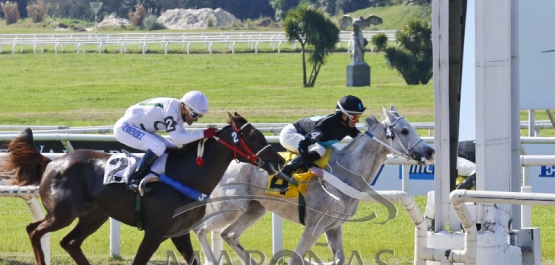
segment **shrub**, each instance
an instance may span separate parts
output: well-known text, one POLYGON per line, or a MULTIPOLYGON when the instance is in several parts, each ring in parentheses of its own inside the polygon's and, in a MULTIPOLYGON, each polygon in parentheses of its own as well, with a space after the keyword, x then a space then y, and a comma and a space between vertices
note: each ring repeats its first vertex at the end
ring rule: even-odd
POLYGON ((427 84, 432 77, 433 71, 431 31, 431 27, 430 23, 416 19, 411 19, 404 30, 396 33, 396 47, 389 47, 385 49, 385 56, 388 66, 396 69, 403 77, 408 85, 427 84))
POLYGON ((4 14, 4 18, 6 22, 7 26, 8 25, 15 23, 20 19, 20 15, 18 9, 18 4, 13 2, 9 2, 1 3, 0 4, 4 14))
POLYGON ((210 28, 214 27, 214 20, 212 18, 208 18, 206 22, 207 27, 210 28))
POLYGON ((165 26, 162 24, 156 21, 157 17, 154 15, 148 15, 144 22, 144 28, 147 30, 160 30, 165 29, 165 26))
POLYGON ((38 0, 36 4, 30 4, 26 7, 29 17, 31 17, 32 22, 35 23, 43 22, 47 15, 47 12, 49 5, 45 5, 42 0, 38 0))
POLYGON ((87 30, 81 25, 73 25, 71 26, 74 31, 84 32, 87 30))
POLYGON ((383 33, 378 33, 371 38, 371 42, 374 48, 374 51, 378 52, 380 51, 384 51, 386 48, 388 39, 386 35, 383 33))
POLYGON ((146 9, 141 5, 139 5, 136 10, 135 12, 130 11, 129 14, 129 21, 134 25, 139 27, 143 27, 143 24, 146 17, 146 9))

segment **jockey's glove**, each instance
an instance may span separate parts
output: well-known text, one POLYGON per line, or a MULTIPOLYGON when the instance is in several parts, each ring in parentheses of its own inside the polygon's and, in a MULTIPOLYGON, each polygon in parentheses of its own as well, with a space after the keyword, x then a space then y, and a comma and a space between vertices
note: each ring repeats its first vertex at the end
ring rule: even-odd
POLYGON ((209 129, 205 129, 203 133, 204 133, 204 138, 212 138, 216 135, 217 129, 215 128, 207 128, 209 129))
POLYGON ((324 172, 321 168, 314 166, 313 167, 309 167, 311 168, 309 169, 311 173, 317 176, 322 177, 324 176, 324 172))

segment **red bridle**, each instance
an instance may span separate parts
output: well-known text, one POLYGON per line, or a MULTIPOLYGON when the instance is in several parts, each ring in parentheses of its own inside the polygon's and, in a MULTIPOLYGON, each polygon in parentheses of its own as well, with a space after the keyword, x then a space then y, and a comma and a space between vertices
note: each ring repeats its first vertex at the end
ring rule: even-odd
POLYGON ((252 164, 261 165, 261 161, 258 155, 263 151, 272 145, 269 144, 260 149, 256 154, 248 147, 241 136, 241 132, 246 126, 251 124, 247 122, 242 126, 238 130, 235 125, 232 125, 233 132, 232 137, 235 145, 232 145, 224 141, 218 137, 214 135, 214 139, 234 151, 234 157, 235 161, 239 162, 237 158, 237 154, 241 155, 251 161, 252 164), (235 146, 238 142, 240 146, 245 152, 243 152, 235 146))

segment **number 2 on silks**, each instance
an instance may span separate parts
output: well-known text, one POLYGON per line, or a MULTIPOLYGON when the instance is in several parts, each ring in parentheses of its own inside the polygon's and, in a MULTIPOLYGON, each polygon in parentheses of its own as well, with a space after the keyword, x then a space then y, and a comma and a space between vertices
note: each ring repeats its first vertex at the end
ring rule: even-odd
POLYGON ((169 116, 165 118, 164 121, 166 127, 166 131, 169 132, 174 131, 176 129, 175 125, 177 124, 173 119, 173 117, 169 116))
POLYGON ((234 144, 240 143, 239 142, 238 136, 236 132, 232 132, 232 136, 234 144))

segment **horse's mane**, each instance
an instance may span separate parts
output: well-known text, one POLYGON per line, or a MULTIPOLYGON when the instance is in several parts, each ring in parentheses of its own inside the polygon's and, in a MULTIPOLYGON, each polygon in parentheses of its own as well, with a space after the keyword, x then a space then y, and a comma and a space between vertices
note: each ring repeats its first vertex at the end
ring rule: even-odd
POLYGON ((373 130, 373 128, 379 124, 380 124, 380 122, 375 116, 371 115, 365 119, 367 131, 369 131, 373 130))
MULTIPOLYGON (((339 150, 339 149, 336 148, 336 151, 341 153, 342 154, 348 153, 352 151, 353 148, 357 145, 356 143, 358 139, 361 139, 365 137, 364 133, 361 133, 343 148, 339 150)), ((367 131, 371 131, 377 126, 381 124, 381 123, 375 116, 371 115, 365 119, 366 125, 366 129, 367 131)), ((333 147, 335 148, 336 147, 332 146, 333 147)))
MULTIPOLYGON (((187 153, 191 150, 197 148, 199 141, 205 140, 203 139, 199 139, 201 140, 194 141, 190 143, 186 144, 181 147, 175 147, 166 149, 166 152, 171 155, 183 155, 187 153)), ((230 127, 232 123, 231 118, 227 123, 229 124, 216 132, 216 136, 219 136, 220 133, 230 127)), ((239 115, 234 117, 242 123, 247 123, 246 119, 239 115)), ((209 141, 213 140, 214 139, 209 139, 209 141)))

